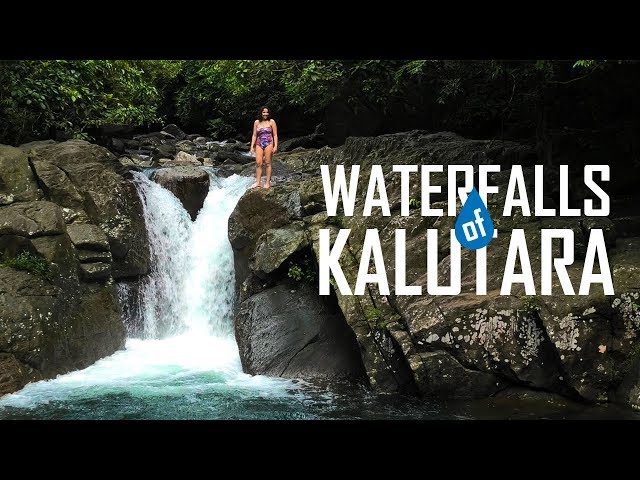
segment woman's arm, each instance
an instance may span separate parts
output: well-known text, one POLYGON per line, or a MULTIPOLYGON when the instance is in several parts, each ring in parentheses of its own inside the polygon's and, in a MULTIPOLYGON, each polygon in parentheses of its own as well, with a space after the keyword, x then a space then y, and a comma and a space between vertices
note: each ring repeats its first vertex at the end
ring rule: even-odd
POLYGON ((257 135, 257 128, 258 120, 254 121, 252 138, 251 143, 250 149, 250 153, 254 153, 255 146, 257 135))
POLYGON ((271 119, 273 120, 270 120, 272 126, 274 146, 273 151, 274 155, 277 151, 278 143, 278 139, 277 126, 275 120, 271 119))

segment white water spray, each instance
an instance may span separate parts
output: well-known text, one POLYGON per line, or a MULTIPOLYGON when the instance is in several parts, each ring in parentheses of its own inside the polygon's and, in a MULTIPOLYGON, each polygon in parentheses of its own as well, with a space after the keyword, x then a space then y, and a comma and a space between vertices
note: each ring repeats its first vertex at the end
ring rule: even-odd
POLYGON ((170 192, 148 179, 142 173, 133 173, 143 203, 144 215, 150 240, 152 269, 141 285, 139 300, 141 304, 138 310, 142 316, 144 338, 166 338, 177 334, 229 336, 232 332, 231 321, 234 286, 233 255, 227 236, 227 223, 229 215, 250 182, 247 178, 234 176, 221 180, 212 175, 210 191, 196 220, 192 222, 178 199, 170 192))
MULTIPOLYGON (((144 339, 128 338, 125 348, 85 369, 60 376, 53 380, 31 383, 21 390, 0 400, 0 419, 4 408, 39 409, 51 403, 52 418, 60 418, 55 408, 69 409, 71 418, 256 418, 278 416, 280 411, 298 418, 299 398, 291 381, 243 374, 232 325, 234 286, 233 252, 227 237, 228 216, 253 179, 234 176, 222 180, 211 175, 210 191, 194 223, 175 196, 140 173, 133 174, 142 201, 151 250, 151 273, 143 279, 135 301, 139 303, 128 312, 142 317, 144 339)), ((135 290, 121 285, 120 296, 125 297, 135 290)))

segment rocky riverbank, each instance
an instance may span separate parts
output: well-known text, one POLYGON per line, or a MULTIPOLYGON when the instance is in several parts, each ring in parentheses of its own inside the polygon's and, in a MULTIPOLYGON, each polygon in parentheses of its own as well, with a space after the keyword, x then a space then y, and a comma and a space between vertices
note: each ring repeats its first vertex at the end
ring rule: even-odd
POLYGON ((37 142, 17 147, 0 145, 0 394, 17 390, 30 381, 85 367, 102 357, 109 355, 124 345, 125 333, 114 280, 146 274, 149 268, 149 252, 141 205, 134 186, 123 177, 124 170, 114 155, 105 148, 82 141, 68 141, 63 143, 37 142))
MULTIPOLYGON (((135 292, 140 278, 149 272, 149 243, 142 213, 143 206, 131 179, 130 170, 153 169, 152 179, 177 195, 193 220, 197 215, 209 191, 209 176, 204 167, 215 167, 219 175, 228 176, 252 168, 253 159, 248 153, 248 145, 237 142, 219 142, 197 135, 187 135, 174 125, 168 125, 162 131, 130 138, 108 138, 108 149, 82 140, 32 142, 18 147, 0 145, 0 395, 18 390, 28 382, 83 368, 123 347, 126 333, 123 321, 123 309, 129 313, 136 308, 118 297, 116 282, 126 282, 128 291, 135 292)), ((136 332, 136 317, 128 327, 136 332)))
MULTIPOLYGON (((640 327, 640 218, 627 208, 632 194, 625 179, 612 167, 612 212, 608 218, 572 218, 500 217, 512 164, 523 165, 529 198, 533 198, 533 166, 538 158, 530 147, 509 142, 469 140, 450 133, 415 131, 377 137, 351 137, 340 148, 317 147, 318 138, 291 141, 291 150, 278 154, 274 161, 274 189, 246 191, 229 220, 229 238, 235 253, 236 299, 235 330, 244 371, 255 374, 364 383, 379 391, 395 391, 438 397, 485 397, 525 389, 552 392, 576 400, 640 405, 640 357, 637 340, 640 327), (487 253, 487 296, 475 295, 475 256, 466 251, 462 255, 462 294, 454 296, 437 295, 395 296, 395 228, 407 229, 407 284, 425 287, 425 229, 437 227, 439 268, 444 279, 449 277, 449 231, 456 217, 422 217, 419 206, 419 181, 408 192, 414 202, 408 216, 399 216, 401 191, 399 177, 390 171, 393 164, 500 165, 501 171, 490 176, 490 183, 500 188, 487 205, 500 232, 487 253), (601 228, 604 232, 616 295, 607 297, 598 286, 587 296, 564 296, 555 284, 552 296, 530 296, 517 284, 509 296, 499 295, 500 281, 512 229, 525 228, 533 271, 540 272, 540 229, 567 228, 574 230, 576 261, 567 270, 573 284, 579 283, 590 229, 601 228), (355 284, 366 229, 378 228, 391 290, 389 296, 369 287, 364 296, 347 296, 335 290, 330 297, 318 296, 319 229, 331 229, 333 237, 340 227, 352 230, 340 262, 350 286, 355 284), (358 190, 365 193, 372 164, 383 164, 392 215, 384 218, 376 208, 371 216, 361 216, 365 195, 358 195, 355 216, 327 216, 320 171, 321 165, 362 165, 358 190)), ((247 143, 215 141, 168 126, 162 131, 127 139, 110 139, 110 150, 82 141, 40 142, 14 147, 0 145, 0 394, 15 391, 27 382, 84 367, 122 347, 126 333, 114 283, 125 280, 132 285, 149 270, 149 248, 140 201, 128 171, 153 169, 152 179, 174 192, 194 219, 202 206, 209 187, 208 166, 220 176, 254 174, 247 143)), ((557 170, 545 175, 545 207, 558 205, 557 170)), ((447 208, 445 190, 433 208, 447 208)), ((572 201, 584 193, 577 188, 571 188, 572 201)))
MULTIPOLYGON (((414 392, 429 396, 456 397, 485 397, 516 387, 554 392, 570 398, 592 402, 612 401, 640 406, 638 335, 640 328, 640 267, 638 217, 628 217, 628 212, 614 208, 610 217, 501 217, 511 164, 523 164, 529 198, 533 198, 533 167, 537 157, 531 148, 513 143, 468 140, 451 133, 430 134, 416 131, 377 137, 349 138, 342 147, 292 151, 276 157, 292 175, 273 189, 248 191, 240 200, 229 221, 229 237, 235 252, 238 301, 236 332, 240 346, 258 333, 246 331, 270 304, 280 300, 284 286, 296 284, 296 276, 313 286, 295 293, 305 303, 337 304, 330 317, 338 315, 353 333, 368 383, 377 390, 414 392), (462 294, 453 296, 426 294, 426 228, 437 228, 441 278, 449 278, 449 231, 456 217, 423 217, 416 207, 405 217, 399 215, 401 189, 398 175, 390 173, 393 164, 485 164, 500 165, 502 171, 491 176, 491 183, 501 190, 489 202, 489 209, 501 234, 489 247, 487 255, 487 296, 475 294, 475 256, 466 250, 462 256, 462 294), (565 296, 556 284, 552 296, 526 296, 522 285, 515 285, 509 297, 498 294, 511 231, 515 228, 525 228, 533 272, 540 272, 540 229, 545 228, 570 228, 576 235, 576 261, 567 270, 574 285, 580 281, 588 236, 592 227, 604 229, 616 296, 605 296, 598 284, 585 296, 565 296), (364 237, 368 227, 379 230, 391 292, 385 296, 369 286, 364 296, 345 296, 336 291, 333 297, 317 297, 318 230, 330 229, 351 228, 351 235, 339 261, 350 285, 355 285, 364 237), (376 208, 370 217, 361 216, 365 193, 357 197, 354 216, 327 217, 319 165, 362 165, 358 192, 366 192, 371 164, 383 164, 392 215, 384 218, 376 208), (394 292, 394 230, 407 229, 407 284, 423 286, 423 296, 396 296, 394 292)), ((557 169, 545 177, 545 206, 558 205, 557 169)), ((623 205, 625 190, 616 190, 616 178, 608 188, 615 192, 612 205, 623 205)), ((242 362, 249 369, 270 361, 245 355, 242 362)), ((420 199, 419 181, 414 184, 409 197, 420 199)), ((433 207, 447 208, 446 191, 433 207)), ((271 326, 285 331, 293 322, 271 326)), ((582 193, 572 189, 573 201, 582 193)), ((273 373, 265 368, 255 373, 273 373)), ((537 274, 536 283, 538 293, 540 278, 537 274)), ((290 348, 283 344, 280 353, 290 348)))

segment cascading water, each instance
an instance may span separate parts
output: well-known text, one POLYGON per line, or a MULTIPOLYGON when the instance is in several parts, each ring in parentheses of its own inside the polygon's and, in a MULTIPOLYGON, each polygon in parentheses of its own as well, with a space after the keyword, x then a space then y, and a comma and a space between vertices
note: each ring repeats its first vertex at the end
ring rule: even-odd
MULTIPOLYGON (((143 203, 145 219, 152 249, 152 271, 136 289, 123 282, 118 289, 123 302, 125 321, 130 322, 131 332, 125 348, 85 369, 60 376, 56 379, 28 384, 22 391, 0 398, 0 419, 23 418, 58 419, 264 419, 335 418, 506 418, 532 418, 533 410, 540 409, 545 418, 566 418, 566 409, 560 408, 555 414, 544 411, 539 404, 525 408, 519 403, 492 405, 491 400, 449 402, 445 405, 390 395, 376 396, 352 388, 338 395, 287 380, 248 375, 242 372, 238 349, 234 339, 231 314, 234 291, 233 255, 227 236, 227 220, 235 205, 252 180, 236 176, 221 180, 212 175, 210 191, 194 223, 174 195, 140 174, 133 174, 143 203)), ((591 412, 592 418, 607 418, 607 412, 591 412)))
POLYGON ((184 294, 187 277, 192 225, 188 214, 175 196, 159 185, 150 181, 140 173, 134 173, 136 184, 141 196, 151 251, 151 273, 144 279, 137 300, 140 304, 136 310, 142 316, 143 328, 143 338, 151 339, 163 337, 184 331, 185 302, 184 294))
POLYGON ((227 237, 227 220, 238 199, 246 189, 249 179, 235 176, 228 179, 211 178, 211 187, 200 214, 193 223, 180 202, 173 194, 139 173, 135 173, 134 177, 143 201, 144 214, 150 241, 152 260, 152 271, 145 279, 140 289, 140 312, 143 318, 143 338, 162 338, 180 333, 196 336, 228 336, 232 334, 231 323, 234 278, 233 269, 233 256, 227 237))
MULTIPOLYGON (((232 313, 234 290, 233 254, 227 236, 227 219, 252 179, 234 176, 224 179, 212 175, 210 191, 196 220, 192 223, 188 214, 175 196, 140 173, 134 173, 134 180, 143 203, 144 215, 151 246, 152 268, 140 286, 134 310, 142 319, 141 338, 128 338, 125 349, 97 362, 89 368, 61 376, 54 380, 34 383, 0 401, 0 416, 11 417, 10 413, 20 411, 23 417, 27 408, 35 409, 46 418, 303 418, 309 416, 302 412, 301 395, 292 382, 243 374, 233 333, 232 313), (85 403, 92 406, 85 411, 82 407, 85 403)), ((123 284, 119 291, 121 298, 131 294, 132 290, 123 284)))

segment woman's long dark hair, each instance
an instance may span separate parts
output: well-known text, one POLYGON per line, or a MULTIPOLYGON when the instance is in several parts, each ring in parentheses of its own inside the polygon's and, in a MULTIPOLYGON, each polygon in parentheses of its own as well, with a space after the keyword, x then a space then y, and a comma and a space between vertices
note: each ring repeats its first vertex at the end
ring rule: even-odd
POLYGON ((267 109, 269 113, 267 120, 268 122, 271 118, 271 112, 269 107, 266 106, 262 106, 258 112, 257 117, 258 121, 263 121, 262 116, 262 111, 265 109, 267 109))

